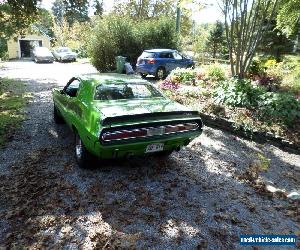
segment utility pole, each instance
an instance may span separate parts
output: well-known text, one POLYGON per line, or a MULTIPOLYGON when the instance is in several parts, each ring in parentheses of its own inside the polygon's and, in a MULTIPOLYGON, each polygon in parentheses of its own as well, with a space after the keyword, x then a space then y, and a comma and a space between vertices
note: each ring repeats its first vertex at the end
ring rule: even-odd
POLYGON ((180 32, 180 28, 181 16, 181 9, 179 5, 179 0, 177 4, 176 17, 176 32, 180 32))

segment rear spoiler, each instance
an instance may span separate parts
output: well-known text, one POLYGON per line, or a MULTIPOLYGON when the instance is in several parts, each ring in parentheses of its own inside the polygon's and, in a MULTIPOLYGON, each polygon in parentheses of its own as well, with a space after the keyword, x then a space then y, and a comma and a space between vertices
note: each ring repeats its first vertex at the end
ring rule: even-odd
POLYGON ((145 119, 151 119, 155 120, 159 119, 163 117, 166 117, 171 120, 173 119, 184 118, 195 118, 196 115, 200 120, 200 116, 199 112, 195 111, 175 111, 171 112, 166 112, 148 113, 144 114, 126 115, 120 116, 108 117, 104 118, 101 122, 101 125, 104 126, 110 125, 116 123, 129 121, 130 122, 136 122, 141 121, 145 119))

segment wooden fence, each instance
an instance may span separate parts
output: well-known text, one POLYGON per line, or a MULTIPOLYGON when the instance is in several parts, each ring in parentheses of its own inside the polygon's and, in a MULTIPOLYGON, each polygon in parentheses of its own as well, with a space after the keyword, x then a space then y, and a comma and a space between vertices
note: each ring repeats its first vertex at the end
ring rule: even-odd
POLYGON ((224 64, 230 64, 230 60, 219 59, 215 58, 201 57, 202 58, 197 58, 197 60, 195 60, 196 65, 203 65, 203 64, 205 65, 217 63, 224 64))

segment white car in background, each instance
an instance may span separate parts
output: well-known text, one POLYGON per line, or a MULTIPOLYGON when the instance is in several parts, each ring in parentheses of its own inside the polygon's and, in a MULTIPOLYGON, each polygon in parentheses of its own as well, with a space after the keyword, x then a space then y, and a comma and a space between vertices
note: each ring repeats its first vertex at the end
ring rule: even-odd
POLYGON ((32 52, 32 59, 37 63, 42 62, 46 62, 53 63, 54 59, 54 58, 51 52, 48 48, 44 47, 34 47, 33 51, 32 52))
POLYGON ((66 47, 57 47, 53 52, 53 54, 56 60, 61 62, 66 61, 76 61, 77 55, 77 53, 73 52, 70 48, 66 47))

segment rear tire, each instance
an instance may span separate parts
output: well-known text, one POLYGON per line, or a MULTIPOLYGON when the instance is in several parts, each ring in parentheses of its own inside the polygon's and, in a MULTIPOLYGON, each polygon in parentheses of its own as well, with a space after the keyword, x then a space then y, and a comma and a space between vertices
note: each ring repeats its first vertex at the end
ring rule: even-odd
POLYGON ((91 154, 88 151, 84 145, 80 137, 76 131, 75 136, 75 154, 76 160, 80 168, 86 169, 91 168, 92 168, 94 159, 95 157, 91 154))
POLYGON ((163 159, 167 159, 173 152, 173 150, 167 150, 169 151, 164 151, 156 153, 155 156, 158 158, 163 159))
POLYGON ((155 75, 156 79, 161 80, 165 79, 166 75, 166 71, 165 68, 161 67, 160 66, 157 70, 155 75))
POLYGON ((54 122, 57 124, 63 124, 64 122, 64 120, 61 115, 60 112, 54 104, 53 113, 54 122))

